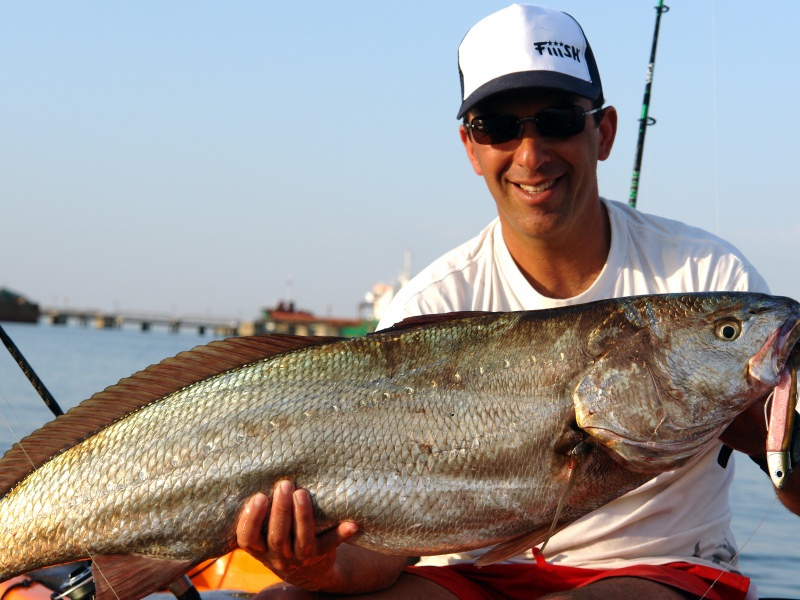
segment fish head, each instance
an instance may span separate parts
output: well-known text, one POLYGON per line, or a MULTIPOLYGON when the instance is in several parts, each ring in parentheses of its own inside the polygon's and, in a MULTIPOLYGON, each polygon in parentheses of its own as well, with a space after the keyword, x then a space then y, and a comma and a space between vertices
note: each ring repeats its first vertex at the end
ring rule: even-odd
POLYGON ((593 359, 586 372, 581 374, 573 393, 578 426, 612 451, 612 456, 629 467, 644 472, 660 472, 679 467, 710 444, 734 418, 754 402, 765 397, 778 384, 781 372, 797 362, 800 351, 793 351, 800 335, 800 305, 792 299, 749 293, 706 293, 655 296, 620 299, 618 308, 590 333, 587 348, 593 359))

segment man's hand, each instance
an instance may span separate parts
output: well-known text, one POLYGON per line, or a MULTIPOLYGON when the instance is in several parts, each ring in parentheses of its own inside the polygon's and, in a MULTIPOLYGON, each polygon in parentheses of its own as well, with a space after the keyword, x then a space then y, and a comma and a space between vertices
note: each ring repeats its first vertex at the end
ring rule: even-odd
POLYGON ((719 437, 722 442, 734 449, 749 455, 764 455, 766 451, 767 430, 764 414, 764 407, 765 401, 757 401, 735 419, 719 437))
POLYGON ((285 581, 307 590, 334 590, 340 587, 345 578, 337 561, 337 547, 358 531, 358 526, 351 522, 343 522, 333 529, 315 536, 315 524, 310 496, 306 490, 296 490, 292 482, 283 480, 274 487, 272 503, 266 494, 259 493, 249 499, 239 519, 237 527, 237 543, 245 550, 264 564, 285 581), (268 516, 267 535, 263 533, 264 523, 268 516))
MULTIPOLYGON (((765 457, 766 451, 767 430, 764 409, 765 401, 759 401, 754 404, 736 418, 720 436, 720 440, 732 448, 752 456, 765 457)), ((786 481, 778 497, 782 504, 793 513, 800 515, 800 465, 796 465, 793 471, 786 481)))

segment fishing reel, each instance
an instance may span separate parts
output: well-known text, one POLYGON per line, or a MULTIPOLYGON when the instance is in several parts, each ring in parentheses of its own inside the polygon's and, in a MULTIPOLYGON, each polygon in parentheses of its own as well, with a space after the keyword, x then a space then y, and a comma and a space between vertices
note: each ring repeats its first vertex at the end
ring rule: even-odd
POLYGON ((51 594, 51 600, 90 600, 94 598, 95 588, 91 569, 91 565, 88 561, 80 567, 70 572, 66 580, 61 585, 58 591, 51 594))
POLYGON ((37 583, 52 591, 50 596, 51 600, 90 600, 94 597, 95 589, 90 561, 83 561, 74 564, 53 566, 28 573, 29 581, 37 583))
MULTIPOLYGON (((51 600, 93 600, 95 596, 95 587, 90 561, 82 561, 76 569, 74 565, 63 565, 39 570, 29 574, 29 578, 54 591, 50 596, 51 600)), ((183 577, 168 586, 170 594, 179 600, 201 600, 199 593, 187 576, 183 577)))

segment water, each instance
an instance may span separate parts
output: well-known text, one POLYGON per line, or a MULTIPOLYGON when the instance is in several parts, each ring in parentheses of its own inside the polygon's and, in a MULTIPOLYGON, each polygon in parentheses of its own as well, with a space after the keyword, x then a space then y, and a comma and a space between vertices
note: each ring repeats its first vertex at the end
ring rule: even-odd
MULTIPOLYGON (((76 326, 22 325, 5 323, 4 328, 64 410, 136 371, 177 353, 208 342, 214 338, 187 331, 175 334, 157 328, 145 333, 133 328, 101 330, 76 326)), ((800 598, 800 575, 796 567, 800 562, 800 545, 797 541, 798 519, 776 502, 769 479, 748 459, 739 456, 731 498, 735 515, 733 529, 742 551, 739 568, 754 580, 762 597, 800 598)), ((0 347, 0 453, 5 451, 13 442, 49 421, 52 416, 5 349, 0 347)))

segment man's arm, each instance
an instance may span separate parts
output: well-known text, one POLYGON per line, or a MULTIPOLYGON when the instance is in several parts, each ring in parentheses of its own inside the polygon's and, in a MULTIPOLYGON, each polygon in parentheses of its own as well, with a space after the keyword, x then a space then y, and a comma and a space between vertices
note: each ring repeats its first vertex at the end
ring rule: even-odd
POLYGON ((305 590, 338 593, 361 593, 383 589, 392 585, 408 562, 406 557, 384 555, 351 545, 342 543, 359 531, 356 523, 344 522, 331 530, 315 536, 315 526, 310 496, 306 490, 296 490, 290 481, 282 481, 274 488, 272 504, 266 494, 257 494, 248 501, 237 524, 237 540, 240 546, 287 582, 305 590), (264 535, 265 520, 268 534, 264 535))
MULTIPOLYGON (((733 421, 720 437, 721 441, 734 449, 759 459, 764 459, 766 450, 767 430, 764 414, 764 402, 757 402, 733 421)), ((787 509, 800 516, 800 465, 796 465, 793 471, 786 480, 782 489, 778 495, 779 500, 787 509)), ((800 443, 800 439, 793 442, 800 443)))

